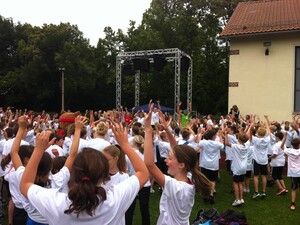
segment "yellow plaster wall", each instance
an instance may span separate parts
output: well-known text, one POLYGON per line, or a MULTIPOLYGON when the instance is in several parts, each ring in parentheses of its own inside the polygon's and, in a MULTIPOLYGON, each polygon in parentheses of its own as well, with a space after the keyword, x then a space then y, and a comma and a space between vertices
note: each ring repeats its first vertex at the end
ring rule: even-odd
POLYGON ((283 120, 291 120, 294 108, 294 78, 295 56, 295 47, 300 45, 300 38, 299 34, 281 35, 256 36, 245 38, 236 38, 230 40, 230 50, 239 50, 239 55, 231 55, 229 66, 229 82, 238 82, 238 87, 229 87, 229 93, 228 110, 232 105, 236 104, 239 108, 242 115, 251 114, 258 114, 262 119, 264 114, 268 114, 271 120, 276 120, 281 122, 283 120), (269 55, 265 55, 265 47, 263 45, 264 41, 270 41, 271 45, 269 48, 269 55))

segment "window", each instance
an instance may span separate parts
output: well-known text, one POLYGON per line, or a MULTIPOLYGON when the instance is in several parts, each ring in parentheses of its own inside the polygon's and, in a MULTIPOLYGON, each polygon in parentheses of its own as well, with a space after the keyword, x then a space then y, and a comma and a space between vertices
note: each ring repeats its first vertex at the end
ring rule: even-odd
POLYGON ((294 111, 296 112, 300 112, 300 47, 296 47, 295 56, 295 86, 294 103, 294 111))

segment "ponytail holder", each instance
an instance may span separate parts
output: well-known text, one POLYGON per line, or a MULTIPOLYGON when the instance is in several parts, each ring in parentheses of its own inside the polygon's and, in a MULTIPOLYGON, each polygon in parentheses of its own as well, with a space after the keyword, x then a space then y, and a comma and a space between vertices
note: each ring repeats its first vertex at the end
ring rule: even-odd
POLYGON ((84 177, 83 176, 82 181, 90 181, 90 178, 88 177, 84 177))

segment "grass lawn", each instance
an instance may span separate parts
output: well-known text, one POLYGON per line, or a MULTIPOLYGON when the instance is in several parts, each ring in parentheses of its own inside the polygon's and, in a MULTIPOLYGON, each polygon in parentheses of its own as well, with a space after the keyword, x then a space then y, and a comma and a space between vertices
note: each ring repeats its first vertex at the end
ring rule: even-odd
MULTIPOLYGON (((229 208, 238 211, 244 211, 246 215, 248 223, 252 225, 294 225, 300 224, 300 192, 296 201, 296 211, 290 211, 290 206, 291 202, 290 197, 290 179, 286 177, 285 182, 288 189, 289 187, 289 193, 283 196, 276 196, 275 194, 277 190, 276 184, 272 187, 267 187, 267 195, 264 200, 260 199, 254 200, 252 198, 253 192, 253 179, 251 182, 251 192, 244 195, 245 204, 238 207, 231 207, 234 200, 234 194, 230 194, 231 186, 231 176, 227 174, 227 172, 221 170, 221 181, 217 183, 215 199, 215 205, 205 204, 199 194, 196 195, 195 204, 192 211, 191 218, 191 223, 196 216, 198 210, 203 208, 204 209, 216 208, 220 214, 229 208)), ((157 186, 155 186, 156 193, 151 194, 150 204, 151 216, 151 224, 156 224, 159 213, 159 204, 160 194, 157 190, 157 186)), ((141 218, 139 210, 139 202, 137 201, 134 218, 134 225, 141 225, 141 218)))
MULTIPOLYGON (((290 211, 290 192, 283 196, 276 196, 275 194, 277 190, 276 184, 272 187, 267 187, 267 197, 263 200, 260 199, 252 200, 253 188, 253 180, 251 183, 251 193, 245 193, 244 198, 245 204, 239 207, 232 207, 231 205, 234 200, 234 195, 230 193, 231 185, 231 176, 227 174, 227 172, 221 170, 221 181, 217 183, 215 199, 215 204, 213 205, 205 204, 199 194, 196 195, 195 204, 191 216, 191 223, 195 217, 198 210, 203 208, 204 209, 216 208, 220 214, 228 208, 238 211, 244 211, 246 215, 249 224, 254 225, 294 225, 300 224, 300 192, 297 199, 296 204, 298 208, 294 211, 290 211)), ((155 186, 155 193, 151 194, 150 202, 151 218, 151 224, 156 224, 159 213, 159 202, 161 194, 157 190, 157 186, 155 186)), ((139 203, 137 200, 134 217, 134 225, 141 225, 141 218, 139 210, 139 203)), ((286 186, 290 189, 290 182, 289 178, 285 178, 286 186)), ((7 224, 7 216, 3 220, 2 224, 7 224)), ((3 210, 7 210, 6 206, 3 210)), ((173 225, 177 224, 169 224, 173 225)))

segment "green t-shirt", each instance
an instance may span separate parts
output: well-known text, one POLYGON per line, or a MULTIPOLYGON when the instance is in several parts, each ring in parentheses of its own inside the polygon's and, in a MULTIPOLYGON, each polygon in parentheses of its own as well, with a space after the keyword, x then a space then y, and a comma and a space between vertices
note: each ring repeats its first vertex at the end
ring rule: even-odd
POLYGON ((185 115, 183 114, 181 114, 181 126, 183 127, 187 127, 185 126, 189 125, 190 121, 190 117, 191 117, 189 113, 185 115))

